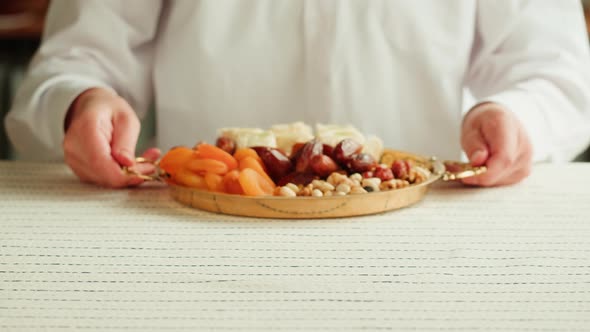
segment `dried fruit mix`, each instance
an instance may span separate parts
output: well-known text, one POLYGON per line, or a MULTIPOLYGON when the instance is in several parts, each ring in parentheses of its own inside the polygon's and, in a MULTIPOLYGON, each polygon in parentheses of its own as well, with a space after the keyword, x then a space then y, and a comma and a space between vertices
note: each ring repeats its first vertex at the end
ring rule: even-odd
POLYGON ((181 185, 210 191, 252 196, 271 195, 290 197, 301 196, 312 196, 316 197, 349 195, 403 188, 427 180, 431 170, 419 165, 414 165, 410 160, 392 160, 390 156, 382 158, 383 146, 382 142, 373 136, 367 140, 355 129, 349 126, 318 126, 318 133, 314 138, 309 127, 301 123, 294 124, 273 126, 273 130, 267 131, 260 129, 236 128, 222 129, 215 145, 200 142, 192 149, 185 147, 176 147, 167 152, 160 162, 160 168, 169 176, 169 181, 181 185), (281 142, 281 146, 277 146, 276 142, 281 142))

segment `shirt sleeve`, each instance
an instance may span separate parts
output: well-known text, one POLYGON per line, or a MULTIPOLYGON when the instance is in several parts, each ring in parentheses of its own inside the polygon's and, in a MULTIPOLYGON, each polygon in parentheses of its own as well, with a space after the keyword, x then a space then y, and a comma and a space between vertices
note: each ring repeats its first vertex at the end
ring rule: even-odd
POLYGON ((535 161, 569 161, 590 144, 590 62, 588 40, 580 0, 537 0, 533 1, 519 0, 506 1, 482 0, 478 2, 476 31, 470 67, 466 77, 466 85, 479 104, 486 101, 498 103, 514 113, 524 125, 533 144, 535 161))
POLYGON ((56 160, 63 158, 62 143, 64 136, 64 120, 69 106, 78 95, 89 88, 98 87, 112 89, 128 101, 141 117, 146 112, 152 97, 151 65, 153 56, 152 52, 162 5, 160 0, 53 0, 49 9, 42 43, 31 63, 26 76, 18 90, 12 108, 5 120, 7 133, 18 153, 23 159, 56 160))

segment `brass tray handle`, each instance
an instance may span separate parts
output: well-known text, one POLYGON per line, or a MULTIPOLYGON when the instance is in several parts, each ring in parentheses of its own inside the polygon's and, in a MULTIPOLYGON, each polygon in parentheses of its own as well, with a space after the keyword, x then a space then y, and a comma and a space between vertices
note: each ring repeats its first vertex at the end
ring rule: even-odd
POLYGON ((381 160, 381 162, 389 166, 397 159, 404 159, 411 160, 418 165, 428 168, 432 171, 435 176, 439 177, 444 181, 452 181, 482 174, 486 172, 487 170, 486 166, 473 166, 468 163, 444 160, 445 161, 440 161, 435 157, 425 157, 406 152, 394 150, 386 150, 381 160))
POLYGON ((138 177, 146 181, 162 181, 165 175, 163 171, 158 167, 159 161, 153 161, 142 157, 138 157, 134 159, 136 164, 150 164, 154 166, 156 170, 154 173, 146 175, 138 172, 131 167, 122 167, 123 173, 129 175, 138 177))
POLYGON ((445 167, 445 171, 442 175, 442 181, 452 181, 479 175, 484 173, 488 170, 486 166, 473 166, 468 163, 459 162, 455 161, 442 161, 445 167))
MULTIPOLYGON (((405 159, 413 161, 415 165, 431 171, 428 178, 417 184, 396 190, 379 191, 368 195, 352 195, 324 197, 320 199, 313 197, 299 197, 295 198, 271 196, 260 196, 254 197, 206 191, 174 184, 170 182, 168 188, 173 199, 187 206, 206 211, 231 215, 261 218, 295 219, 332 218, 349 217, 379 213, 394 210, 414 204, 421 200, 427 192, 429 185, 441 179, 447 181, 477 175, 486 171, 486 167, 475 167, 464 163, 441 161, 434 158, 425 157, 398 151, 388 150, 380 162, 384 163, 398 159, 405 159)), ((147 175, 142 174, 141 170, 133 167, 122 169, 125 173, 140 177, 148 181, 167 181, 167 175, 159 169, 158 162, 137 158, 136 163, 143 164, 147 163, 156 166, 156 170, 153 174, 147 175)))
MULTIPOLYGON (((445 169, 441 177, 443 181, 452 181, 479 175, 485 173, 487 170, 486 166, 473 166, 468 163, 453 161, 443 161, 445 169)), ((140 173, 129 167, 122 167, 122 171, 126 174, 138 177, 147 181, 163 181, 165 174, 163 171, 158 168, 158 161, 152 161, 141 157, 135 159, 136 164, 151 164, 156 167, 156 171, 152 174, 147 175, 140 173)), ((437 159, 432 156, 431 161, 435 161, 437 159)))

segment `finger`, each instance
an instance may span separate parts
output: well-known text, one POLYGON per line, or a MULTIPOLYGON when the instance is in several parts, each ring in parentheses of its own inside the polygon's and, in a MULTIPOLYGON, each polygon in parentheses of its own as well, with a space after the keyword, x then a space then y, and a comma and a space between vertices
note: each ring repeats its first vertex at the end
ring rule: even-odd
POLYGON ((67 133, 63 143, 64 155, 64 159, 69 166, 82 182, 102 183, 101 170, 101 165, 105 163, 104 159, 95 157, 101 155, 100 150, 109 150, 109 145, 103 142, 109 139, 111 130, 109 125, 104 126, 104 123, 110 124, 110 116, 103 116, 98 112, 93 112, 89 111, 85 113, 85 117, 72 124, 67 133))
POLYGON ((130 175, 130 177, 126 185, 126 187, 135 187, 140 185, 145 182, 145 180, 139 177, 130 175))
POLYGON ((519 131, 514 122, 515 120, 512 115, 505 111, 500 111, 493 113, 482 122, 481 129, 481 133, 490 150, 491 158, 495 155, 504 155, 515 160, 517 156, 518 145, 519 141, 519 131))
POLYGON ((131 183, 135 183, 137 178, 136 176, 127 174, 122 170, 120 165, 109 155, 101 155, 98 158, 95 153, 92 159, 92 167, 88 167, 94 172, 88 176, 92 177, 94 182, 104 187, 115 188, 122 188, 127 186, 131 183))
POLYGON ((94 182, 104 187, 113 188, 124 188, 130 186, 139 184, 143 182, 143 179, 142 179, 136 175, 127 173, 121 168, 117 162, 111 159, 111 162, 107 164, 103 164, 101 168, 98 173, 94 176, 94 182))
POLYGON ((64 159, 65 162, 76 176, 78 177, 81 182, 86 183, 92 183, 93 179, 89 176, 87 175, 87 171, 86 167, 84 167, 82 163, 74 157, 68 157, 68 155, 66 155, 64 159))
POLYGON ((482 178, 485 173, 484 174, 473 176, 461 179, 461 182, 466 185, 476 186, 480 186, 484 185, 480 182, 485 181, 485 179, 482 180, 482 178))
POLYGON ((76 120, 70 124, 63 144, 65 159, 69 166, 80 179, 85 182, 90 182, 107 187, 116 188, 124 187, 138 182, 137 177, 131 177, 124 174, 119 164, 112 155, 111 150, 111 144, 113 137, 113 112, 110 106, 103 104, 97 104, 87 108, 76 120))
POLYGON ((525 146, 517 150, 521 151, 519 156, 515 162, 510 167, 506 167, 503 172, 490 177, 489 170, 489 166, 487 172, 481 175, 462 179, 463 183, 468 185, 485 186, 490 186, 509 185, 521 181, 529 175, 532 167, 532 152, 530 146, 525 146))
POLYGON ((155 162, 159 159, 161 154, 161 150, 157 148, 150 148, 146 150, 142 155, 143 158, 151 162, 155 162))
POLYGON ((493 186, 498 185, 501 179, 512 173, 513 169, 504 167, 506 164, 505 159, 501 159, 497 156, 494 158, 490 158, 486 165, 487 169, 485 173, 471 179, 467 179, 464 183, 482 186, 493 186))
POLYGON ((495 185, 499 186, 506 185, 511 185, 520 182, 530 175, 531 169, 532 168, 526 167, 522 167, 515 171, 511 174, 507 176, 506 176, 496 183, 495 185))
POLYGON ((112 123, 113 129, 111 145, 112 155, 115 160, 122 166, 131 166, 134 164, 135 154, 135 150, 140 130, 140 124, 138 119, 134 112, 130 109, 124 108, 124 109, 117 111, 113 114, 112 123))
POLYGON ((161 154, 160 150, 157 148, 149 148, 143 153, 141 157, 147 161, 147 163, 136 163, 132 168, 137 172, 144 175, 153 174, 156 170, 157 166, 155 164, 159 158, 161 154))
POLYGON ((511 174, 518 168, 517 161, 519 154, 519 144, 518 139, 519 131, 512 120, 509 113, 501 112, 495 112, 482 123, 481 131, 482 135, 489 146, 490 154, 489 158, 486 162, 487 172, 477 178, 478 185, 487 186, 497 185, 503 177, 511 174))
POLYGON ((135 173, 145 175, 149 175, 155 173, 156 169, 156 166, 152 164, 146 163, 138 163, 133 166, 128 168, 130 169, 129 170, 135 173))
POLYGON ((81 182, 88 183, 93 183, 104 187, 119 188, 129 186, 134 186, 142 183, 144 179, 134 176, 130 176, 123 182, 114 184, 107 180, 108 177, 101 176, 101 170, 95 168, 87 164, 83 161, 79 159, 75 155, 64 158, 69 167, 80 180, 81 182))
POLYGON ((522 130, 519 139, 519 156, 510 174, 506 174, 503 178, 498 181, 496 185, 509 185, 514 184, 521 181, 530 175, 532 168, 533 153, 532 146, 529 139, 522 130))
POLYGON ((482 118, 482 111, 475 110, 475 111, 470 112, 464 120, 461 133, 461 145, 472 165, 479 166, 484 165, 489 156, 489 148, 485 139, 482 134, 481 129, 482 122, 478 120, 482 118))
POLYGON ((472 165, 476 166, 480 166, 484 164, 488 158, 489 154, 489 150, 486 143, 484 138, 481 134, 479 128, 469 128, 462 134, 461 141, 462 146, 472 165))
MULTIPOLYGON (((77 155, 82 156, 81 166, 88 170, 85 174, 93 182, 105 187, 116 188, 122 188, 138 182, 137 177, 128 175, 123 172, 118 161, 115 160, 111 153, 110 138, 112 134, 109 135, 108 130, 90 130, 85 133, 83 151, 77 155)), ((104 124, 100 125, 100 121, 110 123, 111 119, 100 119, 97 124, 98 127, 105 128, 108 126, 104 124)))
POLYGON ((506 173, 498 180, 491 185, 495 186, 510 185, 520 182, 530 175, 532 168, 532 164, 530 161, 530 157, 525 154, 522 154, 517 161, 514 167, 511 172, 506 173))
POLYGON ((495 154, 489 159, 486 164, 487 169, 486 172, 480 175, 463 179, 463 184, 482 186, 495 186, 500 184, 503 179, 513 173, 519 167, 512 162, 508 167, 507 156, 495 154))

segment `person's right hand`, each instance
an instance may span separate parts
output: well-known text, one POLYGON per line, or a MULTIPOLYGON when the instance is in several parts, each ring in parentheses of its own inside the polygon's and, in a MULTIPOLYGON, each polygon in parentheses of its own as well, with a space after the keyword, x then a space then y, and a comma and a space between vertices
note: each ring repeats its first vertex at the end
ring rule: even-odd
MULTIPOLYGON (((77 176, 84 182, 94 183, 105 187, 118 188, 137 185, 143 182, 139 177, 127 174, 121 170, 121 166, 132 167, 140 173, 147 174, 153 172, 153 166, 144 164, 135 164, 135 150, 140 130, 140 123, 135 113, 127 102, 110 90, 94 88, 81 93, 72 104, 68 112, 65 123, 65 136, 63 144, 65 161, 77 176)), ((159 158, 160 150, 151 148, 147 150, 142 156, 147 159, 153 161, 159 158)))

